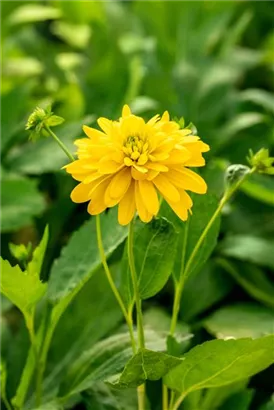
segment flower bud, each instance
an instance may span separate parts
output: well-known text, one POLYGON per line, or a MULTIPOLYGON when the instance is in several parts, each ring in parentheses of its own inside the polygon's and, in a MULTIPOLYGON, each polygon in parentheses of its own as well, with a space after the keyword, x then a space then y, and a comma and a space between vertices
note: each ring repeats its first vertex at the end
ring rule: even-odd
POLYGON ((38 107, 37 107, 29 117, 27 122, 26 125, 25 129, 31 131, 30 135, 30 139, 34 141, 39 139, 41 135, 42 131, 45 126, 55 126, 60 124, 64 122, 64 118, 54 115, 52 111, 50 106, 49 106, 45 109, 38 107))
POLYGON ((228 186, 234 185, 236 183, 240 180, 247 174, 250 172, 250 168, 247 166, 240 164, 233 164, 228 167, 225 174, 225 181, 228 186))

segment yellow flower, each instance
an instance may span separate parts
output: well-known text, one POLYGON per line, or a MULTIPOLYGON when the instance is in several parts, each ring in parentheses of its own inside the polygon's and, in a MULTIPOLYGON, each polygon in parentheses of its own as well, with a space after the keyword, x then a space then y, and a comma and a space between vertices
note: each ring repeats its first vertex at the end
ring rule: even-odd
POLYGON ((118 220, 121 225, 126 225, 132 220, 136 211, 143 222, 148 222, 159 212, 159 193, 164 198, 179 218, 185 221, 192 206, 192 200, 186 191, 190 191, 200 194, 206 193, 207 187, 205 181, 197 174, 188 168, 204 166, 205 161, 201 154, 209 150, 208 145, 202 142, 199 137, 191 135, 191 129, 181 129, 177 123, 170 120, 168 112, 164 113, 162 117, 156 115, 146 123, 142 118, 132 114, 129 107, 125 105, 122 112, 122 117, 117 121, 111 121, 105 118, 99 118, 98 123, 102 131, 85 126, 82 128, 88 137, 74 141, 78 148, 77 154, 78 159, 64 168, 80 183, 72 190, 71 199, 77 203, 89 201, 88 212, 92 215, 100 214, 107 208, 112 207, 118 204, 118 220))

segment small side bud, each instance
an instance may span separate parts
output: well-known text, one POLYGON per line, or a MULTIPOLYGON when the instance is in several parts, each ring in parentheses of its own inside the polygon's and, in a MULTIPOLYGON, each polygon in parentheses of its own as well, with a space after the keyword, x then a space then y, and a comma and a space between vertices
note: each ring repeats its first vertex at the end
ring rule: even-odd
POLYGON ((41 136, 47 135, 46 134, 42 134, 42 132, 45 127, 46 126, 50 126, 50 127, 58 125, 65 121, 62 117, 61 117, 54 115, 52 111, 50 106, 48 106, 48 107, 44 109, 39 107, 37 107, 29 117, 27 122, 26 125, 25 129, 31 131, 30 136, 29 138, 34 141, 38 140, 41 136))
POLYGON ((243 178, 243 177, 251 171, 251 169, 247 166, 240 164, 233 164, 228 167, 225 174, 225 181, 226 185, 230 186, 233 185, 243 178))
POLYGON ((261 148, 258 152, 254 154, 252 150, 249 150, 249 155, 247 158, 247 160, 252 167, 256 168, 257 172, 265 174, 274 175, 274 157, 270 157, 269 154, 269 150, 264 148, 261 148))
POLYGON ((32 246, 30 242, 27 246, 27 247, 23 244, 18 245, 11 243, 9 243, 9 249, 11 253, 19 262, 23 262, 24 263, 28 261, 30 257, 32 249, 32 246))

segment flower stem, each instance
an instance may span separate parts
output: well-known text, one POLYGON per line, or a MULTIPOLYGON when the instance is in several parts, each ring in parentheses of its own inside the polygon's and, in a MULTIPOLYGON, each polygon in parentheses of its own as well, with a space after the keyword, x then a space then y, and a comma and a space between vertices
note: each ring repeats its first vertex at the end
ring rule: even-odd
POLYGON ((139 290, 138 280, 136 271, 135 266, 133 248, 133 221, 129 224, 128 245, 128 256, 129 264, 132 280, 134 292, 136 307, 137 318, 138 330, 138 334, 139 348, 145 348, 145 342, 143 322, 141 303, 141 300, 139 290))
POLYGON ((136 345, 134 337, 133 328, 132 317, 131 312, 128 312, 116 286, 108 266, 102 240, 101 227, 100 215, 96 215, 96 225, 97 239, 98 247, 102 263, 107 279, 115 297, 121 309, 125 319, 128 326, 132 347, 134 353, 136 353, 136 345))
MULTIPOLYGON (((134 228, 133 221, 129 224, 128 245, 128 258, 129 264, 132 280, 135 299, 136 306, 137 320, 138 342, 141 349, 145 348, 145 341, 143 321, 141 304, 141 300, 139 291, 138 280, 135 265, 133 247, 133 230, 134 228)), ((145 410, 145 384, 137 387, 138 397, 138 410, 145 410)))
POLYGON ((51 129, 48 125, 44 125, 44 127, 48 132, 54 139, 65 153, 70 160, 73 161, 76 159, 73 156, 62 142, 51 129))

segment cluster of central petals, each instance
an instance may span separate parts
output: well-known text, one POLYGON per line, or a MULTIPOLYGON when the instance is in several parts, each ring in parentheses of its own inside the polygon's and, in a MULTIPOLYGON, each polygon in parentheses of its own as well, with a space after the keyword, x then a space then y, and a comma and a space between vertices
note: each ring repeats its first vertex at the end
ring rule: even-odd
POLYGON ((208 145, 202 142, 198 136, 193 136, 190 129, 181 129, 176 122, 170 120, 169 115, 166 111, 162 117, 156 115, 146 123, 142 118, 132 114, 129 107, 125 105, 122 112, 122 117, 117 121, 113 121, 100 117, 98 121, 101 131, 86 126, 82 127, 88 138, 84 138, 74 141, 78 148, 77 155, 78 159, 65 167, 67 171, 80 183, 74 189, 71 194, 72 201, 79 203, 89 201, 88 212, 92 215, 99 214, 107 208, 118 205, 118 218, 120 224, 125 225, 129 223, 137 212, 142 221, 148 222, 159 212, 159 194, 163 197, 180 219, 186 220, 192 205, 192 200, 186 191, 191 191, 203 195, 207 189, 205 181, 188 167, 200 167, 206 165, 202 153, 209 150, 208 145))

